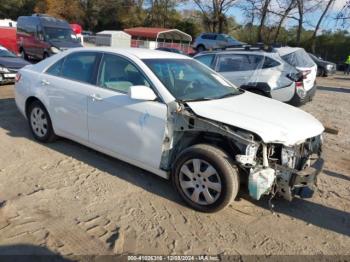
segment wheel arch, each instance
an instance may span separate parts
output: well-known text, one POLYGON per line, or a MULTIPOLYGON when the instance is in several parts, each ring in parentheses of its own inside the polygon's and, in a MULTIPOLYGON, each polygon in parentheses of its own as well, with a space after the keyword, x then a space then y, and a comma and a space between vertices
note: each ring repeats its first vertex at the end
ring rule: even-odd
POLYGON ((270 86, 266 83, 260 82, 256 83, 255 83, 243 85, 242 84, 241 88, 247 91, 254 92, 254 91, 258 91, 262 93, 266 96, 271 98, 271 90, 270 86))
POLYGON ((31 104, 36 101, 42 104, 45 108, 47 110, 46 106, 44 104, 40 99, 35 96, 31 96, 27 98, 25 102, 25 113, 28 118, 29 109, 31 104))

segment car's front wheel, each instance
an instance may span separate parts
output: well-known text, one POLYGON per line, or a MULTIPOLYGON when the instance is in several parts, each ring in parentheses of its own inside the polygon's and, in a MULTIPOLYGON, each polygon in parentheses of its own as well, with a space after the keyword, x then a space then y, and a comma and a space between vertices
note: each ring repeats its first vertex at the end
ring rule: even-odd
POLYGON ((56 136, 53 129, 50 117, 46 109, 41 102, 37 101, 33 101, 29 106, 28 113, 28 120, 30 128, 35 139, 41 142, 51 142, 55 140, 56 136))
POLYGON ((230 158, 225 152, 218 148, 210 145, 200 144, 185 149, 176 160, 172 175, 173 183, 177 191, 187 204, 198 211, 205 212, 215 212, 227 206, 233 198, 237 195, 239 187, 239 176, 237 168, 231 162, 230 158))

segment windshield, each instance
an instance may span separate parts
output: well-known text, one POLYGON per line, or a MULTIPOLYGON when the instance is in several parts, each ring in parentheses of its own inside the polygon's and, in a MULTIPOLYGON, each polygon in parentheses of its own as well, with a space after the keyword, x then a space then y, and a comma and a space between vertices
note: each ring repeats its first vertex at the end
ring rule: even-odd
POLYGON ((186 101, 207 100, 218 99, 230 96, 237 95, 242 92, 219 75, 203 65, 201 63, 191 59, 145 59, 144 62, 155 74, 164 85, 177 100, 186 101))
POLYGON ((78 41, 76 36, 72 30, 67 28, 60 28, 46 27, 44 28, 45 34, 45 40, 50 41, 48 40, 57 41, 61 41, 76 42, 78 41))
POLYGON ((282 56, 283 59, 290 64, 296 67, 312 67, 316 64, 306 52, 304 49, 298 49, 298 50, 289 54, 282 56))
POLYGON ((16 56, 12 53, 9 51, 5 49, 0 49, 0 57, 9 57, 16 58, 16 56))

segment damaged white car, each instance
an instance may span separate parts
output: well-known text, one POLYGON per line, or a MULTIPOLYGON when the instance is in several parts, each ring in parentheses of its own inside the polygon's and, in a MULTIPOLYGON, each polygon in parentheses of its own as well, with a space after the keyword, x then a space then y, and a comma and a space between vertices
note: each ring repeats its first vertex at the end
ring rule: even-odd
POLYGON ((222 209, 238 194, 241 180, 247 180, 250 195, 255 199, 260 199, 262 195, 278 194, 289 200, 295 195, 311 195, 318 175, 323 165, 321 156, 323 125, 311 115, 288 105, 238 89, 218 74, 195 60, 179 54, 141 49, 123 49, 94 48, 68 50, 34 65, 27 66, 17 74, 15 90, 17 107, 27 119, 34 137, 41 142, 51 142, 58 136, 68 138, 173 181, 174 186, 186 203, 196 210, 212 212, 222 209))

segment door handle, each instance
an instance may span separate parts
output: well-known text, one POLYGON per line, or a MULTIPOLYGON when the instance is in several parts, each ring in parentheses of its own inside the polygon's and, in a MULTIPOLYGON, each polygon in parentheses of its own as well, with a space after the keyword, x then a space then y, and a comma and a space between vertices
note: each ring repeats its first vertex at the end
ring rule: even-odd
POLYGON ((91 94, 90 97, 91 97, 93 101, 102 101, 103 99, 103 98, 96 94, 91 94))
POLYGON ((43 86, 48 85, 50 85, 50 82, 44 79, 43 80, 42 78, 41 83, 43 86))

